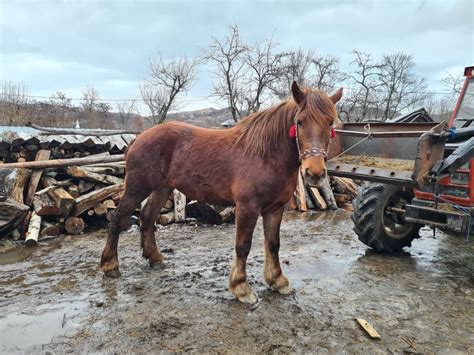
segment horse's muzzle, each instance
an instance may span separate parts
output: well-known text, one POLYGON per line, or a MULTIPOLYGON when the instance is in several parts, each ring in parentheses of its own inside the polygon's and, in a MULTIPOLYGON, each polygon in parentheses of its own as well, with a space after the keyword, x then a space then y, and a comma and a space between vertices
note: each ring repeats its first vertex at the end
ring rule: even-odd
POLYGON ((323 182, 327 177, 327 171, 328 170, 324 169, 318 174, 317 175, 313 173, 310 169, 305 169, 303 176, 306 184, 312 187, 320 187, 323 182))

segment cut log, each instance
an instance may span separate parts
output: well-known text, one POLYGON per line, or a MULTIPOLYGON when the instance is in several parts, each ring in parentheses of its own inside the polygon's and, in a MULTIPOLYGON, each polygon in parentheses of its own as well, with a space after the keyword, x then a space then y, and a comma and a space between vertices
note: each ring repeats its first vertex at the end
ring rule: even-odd
POLYGON ((317 208, 321 210, 326 210, 328 207, 325 200, 321 195, 317 187, 308 187, 308 191, 310 196, 314 203, 317 208))
POLYGON ((326 203, 329 208, 333 210, 337 210, 337 204, 332 190, 330 184, 329 179, 330 178, 326 177, 319 188, 320 192, 326 203))
POLYGON ((166 209, 170 210, 172 209, 174 204, 173 205, 173 200, 169 199, 168 199, 165 204, 164 207, 166 209))
POLYGON ((40 235, 41 237, 52 236, 59 236, 60 232, 60 227, 57 225, 52 224, 47 222, 42 222, 41 230, 40 235))
POLYGON ((25 246, 29 247, 37 245, 41 226, 41 216, 38 215, 34 212, 33 212, 28 226, 28 230, 26 234, 25 242, 25 246))
POLYGON ((94 209, 91 209, 87 211, 87 215, 92 217, 93 216, 95 215, 94 209))
POLYGON ((185 211, 186 203, 186 196, 182 193, 179 191, 175 189, 173 193, 174 201, 174 207, 175 221, 177 222, 181 221, 185 221, 186 217, 186 209, 185 211))
POLYGON ((219 213, 222 219, 222 222, 225 223, 229 223, 234 221, 235 219, 235 207, 231 206, 233 207, 228 207, 223 210, 219 213))
POLYGON ((116 208, 116 206, 115 202, 111 199, 106 199, 108 200, 103 201, 103 205, 108 209, 112 209, 116 208))
POLYGON ((213 207, 203 202, 192 201, 185 208, 186 216, 194 218, 205 223, 211 224, 218 225, 222 224, 222 217, 213 207))
POLYGON ((99 203, 107 199, 111 196, 124 189, 124 184, 119 184, 117 185, 112 185, 99 190, 95 190, 90 192, 75 199, 75 203, 71 213, 72 216, 77 216, 86 211, 92 208, 99 203))
POLYGON ((20 225, 29 211, 29 207, 23 204, 18 202, 11 198, 7 198, 6 200, 0 202, 0 237, 6 237, 15 229, 20 225))
POLYGON ((81 168, 77 166, 71 166, 66 169, 67 174, 73 177, 106 184, 109 185, 115 184, 119 184, 123 183, 123 179, 110 175, 105 175, 92 172, 86 169, 81 168))
POLYGON ((11 198, 21 203, 24 203, 25 198, 24 200, 25 187, 27 184, 28 179, 31 175, 32 171, 28 169, 15 169, 16 173, 15 179, 12 187, 10 193, 11 198))
POLYGON ((164 226, 174 222, 175 220, 175 213, 173 212, 169 212, 171 213, 164 214, 160 214, 158 220, 159 223, 164 226))
POLYGON ((93 209, 96 216, 102 216, 106 215, 107 211, 108 211, 106 206, 102 203, 98 203, 100 204, 95 205, 93 209))
POLYGON ((33 206, 35 213, 41 216, 61 216, 61 211, 55 202, 51 199, 47 193, 44 194, 39 194, 35 195, 33 202, 33 206))
POLYGON ((298 176, 298 180, 296 190, 296 195, 298 203, 298 207, 299 211, 304 212, 308 211, 307 210, 306 197, 305 187, 303 179, 301 173, 301 171, 299 171, 298 176))
POLYGON ((15 168, 44 169, 46 168, 57 167, 62 167, 75 165, 78 166, 91 164, 105 162, 116 162, 124 160, 124 154, 119 154, 105 157, 96 157, 92 156, 83 158, 59 159, 44 161, 36 161, 16 163, 1 164, 0 169, 15 168))
MULTIPOLYGON (((47 191, 47 193, 56 204, 60 211, 62 216, 68 216, 74 204, 74 199, 63 187, 58 187, 47 191)), ((44 177, 42 180, 43 187, 47 187, 56 186, 58 181, 50 177, 44 177)))
POLYGON ((332 181, 334 185, 335 185, 338 192, 351 194, 353 197, 357 196, 358 192, 358 188, 359 188, 351 179, 339 177, 332 177, 332 181))
POLYGON ((67 190, 70 195, 75 198, 79 197, 80 195, 79 189, 78 185, 71 185, 67 187, 67 190))
MULTIPOLYGON (((36 191, 43 172, 42 170, 35 170, 31 175, 30 181, 28 189, 25 200, 25 204, 29 206, 31 206, 36 191)), ((48 150, 40 150, 36 155, 35 161, 41 162, 42 161, 46 161, 50 158, 51 152, 48 150)))
POLYGON ((79 234, 84 230, 85 226, 85 224, 82 218, 76 217, 68 217, 65 222, 65 229, 68 234, 75 235, 79 234))
POLYGON ((80 180, 78 186, 78 190, 80 194, 83 194, 88 192, 94 189, 95 185, 95 182, 84 180, 80 180))

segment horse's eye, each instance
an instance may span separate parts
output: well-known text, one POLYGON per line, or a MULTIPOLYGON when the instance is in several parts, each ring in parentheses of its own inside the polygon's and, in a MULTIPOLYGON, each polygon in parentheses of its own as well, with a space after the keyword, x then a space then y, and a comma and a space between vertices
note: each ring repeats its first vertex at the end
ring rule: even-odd
POLYGON ((297 124, 300 128, 302 126, 302 122, 301 121, 297 121, 297 124))

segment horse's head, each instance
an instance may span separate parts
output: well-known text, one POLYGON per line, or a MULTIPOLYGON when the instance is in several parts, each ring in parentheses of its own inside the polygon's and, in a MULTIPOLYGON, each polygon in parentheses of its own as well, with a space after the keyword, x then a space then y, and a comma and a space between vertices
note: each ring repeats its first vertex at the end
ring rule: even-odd
POLYGON ((330 97, 321 91, 317 90, 301 89, 296 82, 293 82, 292 89, 292 94, 294 99, 298 106, 298 110, 295 117, 296 124, 297 142, 299 149, 299 157, 301 161, 301 166, 304 179, 310 186, 319 186, 327 174, 326 165, 326 161, 332 126, 338 119, 336 108, 335 104, 342 98, 342 87, 330 97))

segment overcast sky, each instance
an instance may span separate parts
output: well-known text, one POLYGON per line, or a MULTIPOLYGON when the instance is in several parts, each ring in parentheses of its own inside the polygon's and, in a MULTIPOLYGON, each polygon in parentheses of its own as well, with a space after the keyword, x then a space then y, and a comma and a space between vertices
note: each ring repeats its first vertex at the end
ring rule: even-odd
MULTIPOLYGON (((71 97, 79 97, 86 86, 96 86, 102 98, 134 98, 139 96, 138 81, 146 75, 148 58, 158 51, 170 56, 179 54, 196 55, 210 43, 211 36, 223 37, 226 33, 226 26, 234 21, 239 25, 243 40, 250 42, 266 39, 274 32, 274 38, 281 48, 301 47, 314 50, 322 54, 330 53, 339 57, 343 66, 350 61, 350 50, 357 49, 368 51, 379 57, 384 53, 405 52, 414 55, 417 72, 426 78, 432 91, 442 91, 439 81, 447 71, 460 74, 464 66, 474 65, 474 9, 472 0, 460 1, 439 0, 421 1, 416 0, 408 1, 381 0, 375 1, 136 1, 56 1, 42 0, 36 1, 0 0, 1 44, 0 71, 2 79, 26 83, 32 95, 47 96, 61 90, 71 97)), ((199 79, 185 100, 187 110, 217 105, 207 98, 212 86, 212 75, 206 67, 199 72, 199 79)))

